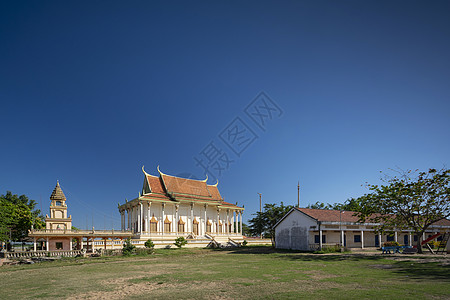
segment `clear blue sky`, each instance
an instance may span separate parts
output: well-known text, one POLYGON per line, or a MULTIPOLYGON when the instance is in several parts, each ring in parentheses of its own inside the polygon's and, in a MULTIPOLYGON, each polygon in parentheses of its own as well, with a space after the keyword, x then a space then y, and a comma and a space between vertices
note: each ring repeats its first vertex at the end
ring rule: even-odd
POLYGON ((301 183, 301 206, 319 201, 333 203, 365 194, 364 182, 378 183, 380 170, 391 168, 416 169, 439 168, 450 165, 450 3, 445 1, 183 1, 2 1, 0 5, 0 193, 24 194, 41 202, 44 213, 48 213, 49 196, 58 178, 68 199, 69 211, 78 227, 92 226, 92 218, 97 228, 121 226, 116 204, 137 196, 143 181, 142 164, 148 173, 157 174, 157 165, 167 174, 190 174, 203 179, 203 171, 195 161, 207 147, 212 142, 223 154, 233 161, 219 177, 219 188, 226 201, 246 206, 245 219, 259 209, 258 193, 263 193, 263 202, 293 204, 297 203, 297 181, 301 183), (265 118, 264 131, 244 112, 262 90, 281 110, 265 118), (224 142, 234 130, 248 134, 229 141, 238 148, 234 153, 224 142))

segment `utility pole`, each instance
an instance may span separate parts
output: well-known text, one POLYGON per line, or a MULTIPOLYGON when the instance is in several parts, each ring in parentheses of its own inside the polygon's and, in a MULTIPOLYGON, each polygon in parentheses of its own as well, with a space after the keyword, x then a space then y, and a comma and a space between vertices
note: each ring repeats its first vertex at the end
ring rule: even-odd
POLYGON ((299 180, 298 183, 298 208, 300 208, 299 194, 299 180))
POLYGON ((262 213, 262 206, 261 195, 263 194, 259 193, 258 192, 260 204, 260 213, 262 213))

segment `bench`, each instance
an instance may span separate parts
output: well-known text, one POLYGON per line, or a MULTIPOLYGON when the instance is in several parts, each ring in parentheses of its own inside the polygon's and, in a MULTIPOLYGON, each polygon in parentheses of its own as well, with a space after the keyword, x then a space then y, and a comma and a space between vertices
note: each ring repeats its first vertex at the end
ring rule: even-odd
POLYGON ((382 247, 382 254, 391 254, 391 250, 392 252, 393 253, 400 253, 399 251, 399 247, 394 246, 390 246, 388 247, 382 247))
POLYGON ((402 253, 407 253, 415 253, 418 251, 410 246, 386 246, 381 248, 383 250, 382 254, 391 254, 391 250, 393 254, 398 253, 400 253, 401 248, 403 251, 402 253), (414 251, 415 250, 415 252, 411 252, 409 251, 414 251), (414 250, 411 250, 412 249, 414 250))
POLYGON ((418 252, 417 248, 407 247, 409 248, 405 248, 402 253, 405 254, 414 254, 418 252))

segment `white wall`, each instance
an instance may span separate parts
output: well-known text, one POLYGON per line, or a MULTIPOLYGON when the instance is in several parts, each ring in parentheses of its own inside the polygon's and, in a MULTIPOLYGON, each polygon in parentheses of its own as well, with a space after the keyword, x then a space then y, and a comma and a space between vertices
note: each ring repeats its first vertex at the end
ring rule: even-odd
POLYGON ((309 230, 310 226, 318 226, 316 222, 312 219, 297 211, 298 210, 293 210, 283 221, 279 223, 275 230, 275 244, 276 248, 282 249, 303 250, 309 250, 309 230))

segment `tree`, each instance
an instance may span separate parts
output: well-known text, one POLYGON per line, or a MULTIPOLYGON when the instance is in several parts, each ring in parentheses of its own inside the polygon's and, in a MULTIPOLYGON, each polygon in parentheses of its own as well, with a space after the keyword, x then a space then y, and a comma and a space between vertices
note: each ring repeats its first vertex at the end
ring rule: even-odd
POLYGON ((249 226, 245 223, 242 223, 242 234, 245 236, 249 236, 251 235, 251 231, 249 226))
POLYGON ((154 244, 151 239, 149 239, 144 243, 146 244, 144 244, 146 248, 153 250, 155 245, 154 244))
POLYGON ((176 239, 175 240, 174 244, 179 248, 180 248, 187 244, 187 240, 183 237, 179 237, 176 239))
POLYGON ((131 238, 126 238, 128 239, 124 242, 122 252, 123 256, 130 256, 132 254, 136 247, 131 243, 131 238))
POLYGON ((358 215, 362 223, 367 219, 375 223, 381 223, 374 229, 381 233, 386 232, 392 234, 395 230, 410 229, 417 235, 417 248, 419 253, 422 253, 421 243, 423 234, 430 225, 438 221, 450 217, 450 169, 444 169, 438 170, 434 169, 430 169, 426 172, 409 171, 399 171, 397 176, 386 175, 382 180, 387 184, 381 185, 376 185, 366 184, 372 192, 356 199, 360 207, 358 215))
POLYGON ((336 210, 357 211, 358 211, 362 208, 360 208, 359 200, 354 198, 349 198, 351 199, 347 199, 344 203, 337 203, 333 204, 325 203, 317 201, 316 203, 307 205, 307 208, 315 209, 336 210))
POLYGON ((257 212, 255 217, 249 221, 250 225, 250 231, 252 235, 256 236, 260 236, 261 234, 266 238, 271 238, 273 247, 275 245, 275 241, 274 226, 287 212, 294 207, 291 205, 285 206, 282 201, 279 207, 275 204, 265 204, 262 212, 257 212))
POLYGON ((6 241, 10 239, 16 241, 23 241, 28 234, 28 231, 33 227, 37 229, 43 228, 45 224, 42 216, 40 210, 36 209, 35 210, 36 202, 23 195, 19 196, 7 191, 6 195, 0 195, 0 241, 6 241))

